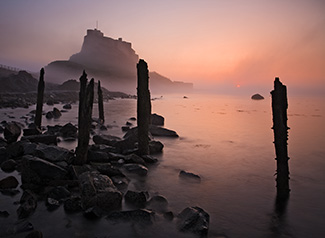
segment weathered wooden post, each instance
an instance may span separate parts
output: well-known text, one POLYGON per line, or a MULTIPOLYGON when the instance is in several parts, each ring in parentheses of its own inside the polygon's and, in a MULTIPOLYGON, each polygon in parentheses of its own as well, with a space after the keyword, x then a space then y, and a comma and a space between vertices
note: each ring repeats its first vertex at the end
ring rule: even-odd
POLYGON ((34 123, 36 128, 41 129, 42 116, 43 100, 45 83, 44 82, 44 69, 43 67, 40 71, 40 74, 38 86, 37 102, 36 109, 36 113, 34 123))
POLYGON ((151 103, 150 98, 149 83, 148 68, 147 64, 144 60, 140 59, 137 65, 137 76, 138 80, 137 95, 137 113, 138 135, 138 151, 139 155, 149 155, 149 138, 148 136, 150 120, 151 112, 151 103))
POLYGON ((81 165, 86 163, 87 159, 88 148, 89 142, 90 130, 92 115, 93 102, 94 94, 94 79, 91 79, 87 87, 87 75, 84 70, 82 77, 81 75, 80 80, 79 104, 78 131, 78 145, 76 149, 76 155, 75 164, 79 164, 81 165))
POLYGON ((98 102, 99 118, 100 124, 103 124, 105 120, 104 113, 103 96, 101 86, 100 79, 98 82, 98 102))
POLYGON ((271 91, 272 99, 273 127, 274 133, 274 140, 276 156, 277 163, 276 178, 277 195, 278 199, 284 199, 288 197, 290 192, 289 185, 289 172, 288 159, 289 161, 287 146, 288 135, 287 116, 287 110, 288 106, 287 97, 287 91, 286 86, 282 84, 279 80, 279 78, 275 78, 274 85, 274 89, 275 90, 271 91))

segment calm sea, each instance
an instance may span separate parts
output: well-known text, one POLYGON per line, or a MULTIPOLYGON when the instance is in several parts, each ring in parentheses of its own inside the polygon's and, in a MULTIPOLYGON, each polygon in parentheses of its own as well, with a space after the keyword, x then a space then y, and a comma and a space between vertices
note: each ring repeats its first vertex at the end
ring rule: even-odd
MULTIPOLYGON (((275 200, 276 194, 274 173, 276 165, 272 126, 271 101, 269 97, 259 101, 251 100, 249 96, 192 95, 186 99, 181 95, 165 95, 160 99, 152 101, 152 112, 165 116, 165 127, 176 131, 181 136, 176 139, 158 138, 165 146, 162 154, 158 155, 159 163, 149 168, 147 179, 131 181, 128 189, 148 191, 151 195, 160 194, 166 197, 169 203, 169 209, 176 214, 188 206, 198 206, 210 213, 210 224, 209 237, 227 237, 231 238, 244 237, 325 237, 325 98, 289 97, 288 124, 290 128, 288 144, 291 194, 285 212, 279 217, 275 209, 275 200), (195 183, 178 178, 179 170, 185 170, 201 176, 201 183, 195 183)), ((62 207, 52 212, 47 212, 44 204, 40 203, 35 214, 29 219, 35 229, 41 230, 46 237, 192 237, 192 235, 180 233, 176 231, 174 222, 168 222, 158 215, 154 225, 148 227, 126 224, 115 224, 104 219, 91 222, 83 218, 81 214, 65 214, 62 207)), ((121 126, 125 124, 128 118, 136 115, 136 100, 129 99, 111 100, 105 104, 106 124, 111 126, 106 133, 122 137, 121 126)), ((15 221, 17 205, 13 205, 13 201, 19 200, 21 194, 12 198, 0 195, 0 210, 7 210, 11 215, 6 219, 0 218, 3 227, 15 221)), ((43 119, 44 124, 64 124, 68 122, 77 123, 77 104, 56 121, 43 119)), ((20 120, 20 116, 28 113, 31 109, 0 110, 0 120, 20 120), (15 119, 9 119, 8 116, 15 116, 15 119)), ((75 148, 75 143, 62 143, 58 145, 71 149, 75 148)), ((96 104, 94 110, 94 117, 98 116, 96 104)), ((0 171, 1 178, 7 175, 0 171)), ((60 110, 63 105, 56 105, 60 110)), ((45 110, 51 109, 47 105, 45 110)))

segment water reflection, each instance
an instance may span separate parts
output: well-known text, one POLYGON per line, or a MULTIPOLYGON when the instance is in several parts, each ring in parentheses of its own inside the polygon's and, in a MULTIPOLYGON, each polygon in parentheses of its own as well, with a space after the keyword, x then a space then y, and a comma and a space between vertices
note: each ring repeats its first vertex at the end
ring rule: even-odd
POLYGON ((289 237, 294 237, 289 233, 289 228, 286 217, 286 213, 289 200, 289 194, 286 196, 282 196, 278 194, 275 199, 274 210, 271 219, 271 225, 270 229, 272 234, 272 237, 276 238, 289 237))

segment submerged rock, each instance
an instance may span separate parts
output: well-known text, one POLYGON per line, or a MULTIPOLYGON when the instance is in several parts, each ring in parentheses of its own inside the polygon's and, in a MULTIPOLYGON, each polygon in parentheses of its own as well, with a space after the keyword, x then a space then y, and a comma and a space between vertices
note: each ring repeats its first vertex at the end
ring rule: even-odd
POLYGON ((148 169, 144 166, 139 164, 135 164, 131 163, 132 164, 126 164, 121 167, 124 168, 127 172, 136 174, 140 176, 146 176, 148 172, 148 169))
POLYGON ((201 180, 200 176, 196 174, 189 172, 187 172, 183 170, 181 170, 179 174, 179 177, 184 178, 193 179, 199 181, 201 180))
POLYGON ((164 117, 155 113, 153 114, 151 114, 151 124, 153 125, 160 126, 164 126, 164 119, 165 121, 164 117))
POLYGON ((137 207, 141 207, 139 208, 145 207, 147 201, 146 194, 145 192, 137 192, 128 190, 124 197, 126 202, 131 204, 137 207))
POLYGON ((25 190, 20 200, 20 206, 17 210, 17 214, 19 219, 27 218, 29 216, 34 212, 37 206, 37 199, 35 194, 28 190, 25 190))
POLYGON ((147 207, 155 211, 162 213, 167 212, 168 206, 168 202, 166 198, 164 196, 160 195, 155 195, 157 196, 154 196, 149 200, 148 205, 147 207))
POLYGON ((261 95, 259 94, 255 94, 251 96, 251 99, 256 100, 262 100, 265 98, 261 95))
POLYGON ((178 216, 177 226, 180 231, 188 232, 192 232, 201 236, 207 236, 209 227, 209 218, 210 220, 209 214, 202 209, 203 208, 195 207, 186 207, 178 216))
POLYGON ((169 137, 179 137, 177 133, 175 131, 167 129, 168 128, 163 128, 158 126, 152 125, 150 125, 149 128, 149 132, 150 132, 152 136, 169 137))
POLYGON ((5 172, 12 172, 16 169, 17 165, 17 162, 15 160, 11 159, 7 160, 2 163, 1 164, 1 169, 5 172))

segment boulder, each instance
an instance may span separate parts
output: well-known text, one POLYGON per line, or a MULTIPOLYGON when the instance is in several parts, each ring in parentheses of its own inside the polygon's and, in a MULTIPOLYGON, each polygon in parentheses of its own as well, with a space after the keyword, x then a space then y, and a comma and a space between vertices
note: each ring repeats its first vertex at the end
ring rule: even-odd
POLYGON ((148 170, 145 166, 138 164, 130 163, 132 164, 126 164, 121 167, 127 171, 127 172, 139 175, 140 176, 146 176, 148 172, 148 170))
MULTIPOLYGON (((158 162, 158 159, 157 158, 150 155, 143 155, 142 158, 146 163, 151 164, 158 162)), ((151 154, 151 151, 150 152, 151 154)))
POLYGON ((114 146, 117 142, 121 140, 121 138, 115 136, 107 135, 95 135, 94 137, 93 135, 93 140, 95 144, 104 144, 110 146, 114 146))
POLYGON ((20 200, 20 206, 17 210, 17 214, 19 219, 23 219, 26 218, 32 214, 35 210, 37 206, 37 199, 35 194, 28 190, 25 190, 20 200))
POLYGON ((265 98, 261 95, 259 94, 255 94, 251 96, 251 99, 256 100, 262 100, 265 98))
POLYGON ((67 149, 53 145, 51 145, 39 144, 36 148, 34 154, 36 156, 47 161, 54 163, 62 161, 69 163, 71 162, 74 155, 73 152, 67 149))
POLYGON ((166 212, 168 207, 168 202, 166 198, 164 196, 160 195, 155 195, 149 200, 148 205, 147 207, 155 211, 162 213, 166 212))
POLYGON ((207 236, 209 227, 209 214, 202 209, 203 208, 195 207, 187 207, 177 216, 178 220, 177 222, 177 226, 180 231, 189 232, 191 232, 201 236, 207 236))
POLYGON ((52 111, 48 111, 50 112, 47 112, 45 116, 46 116, 47 119, 52 119, 54 116, 52 111))
POLYGON ((46 201, 46 205, 48 209, 48 210, 52 211, 58 208, 60 205, 59 201, 55 199, 48 197, 46 201))
POLYGON ((8 217, 10 214, 6 211, 0 211, 0 217, 8 217))
POLYGON ((150 154, 154 154, 161 153, 164 147, 164 145, 159 141, 152 140, 150 141, 149 142, 149 148, 150 154))
POLYGON ((27 235, 25 238, 43 238, 43 236, 42 232, 35 230, 33 231, 32 231, 28 234, 27 235))
POLYGON ((27 140, 33 143, 41 143, 49 145, 57 145, 57 137, 58 136, 54 135, 41 134, 39 135, 23 136, 21 140, 25 141, 27 140))
POLYGON ((6 142, 11 143, 17 141, 17 140, 21 133, 21 128, 19 124, 20 123, 14 122, 9 122, 5 125, 4 132, 4 138, 8 141, 6 142))
POLYGON ((0 189, 11 189, 16 188, 19 184, 18 180, 13 176, 10 176, 5 178, 1 180, 0 181, 0 189))
POLYGON ((69 197, 70 197, 71 194, 69 190, 68 191, 65 187, 61 186, 56 186, 58 187, 55 187, 48 192, 47 197, 50 198, 51 198, 60 202, 69 197))
POLYGON ((131 163, 144 165, 146 164, 144 160, 145 159, 143 159, 139 156, 135 154, 131 154, 127 156, 126 155, 124 159, 125 163, 129 164, 131 163))
POLYGON ((153 125, 160 126, 164 126, 164 119, 165 121, 164 117, 155 113, 153 114, 151 114, 151 124, 153 125))
POLYGON ((68 138, 66 137, 71 137, 76 138, 77 136, 77 131, 78 131, 77 127, 71 124, 72 123, 68 123, 66 124, 62 127, 59 130, 60 135, 63 137, 68 138))
POLYGON ((118 169, 109 164, 101 164, 99 165, 95 165, 95 167, 101 174, 106 175, 109 177, 118 176, 124 176, 122 172, 118 169))
POLYGON ((108 153, 101 151, 88 150, 87 159, 88 157, 88 162, 106 163, 110 162, 110 160, 108 154, 108 153))
POLYGON ((66 178, 67 172, 66 170, 52 163, 34 156, 28 155, 26 155, 22 157, 22 164, 21 179, 23 184, 47 185, 49 181, 56 180, 62 180, 66 178))
POLYGON ((53 118, 56 119, 61 117, 62 115, 62 114, 59 109, 58 109, 54 107, 52 112, 53 114, 53 118))
POLYGON ((131 204, 137 207, 141 208, 145 207, 147 200, 146 193, 144 192, 137 192, 128 190, 124 197, 126 202, 131 204))
POLYGON ((177 133, 175 131, 164 128, 158 126, 152 125, 150 125, 149 128, 149 132, 150 132, 152 136, 169 137, 179 137, 177 133))
POLYGON ((23 135, 26 136, 37 135, 41 134, 41 133, 40 129, 36 128, 25 128, 27 129, 23 129, 23 135))
POLYGON ((97 207, 105 211, 109 211, 120 208, 122 200, 122 195, 120 191, 118 191, 109 177, 105 175, 101 175, 99 172, 93 171, 83 172, 79 177, 79 185, 81 193, 81 203, 84 210, 86 210, 92 207, 97 207))
POLYGON ((15 160, 11 159, 7 160, 2 163, 1 164, 1 169, 5 172, 12 172, 16 169, 17 165, 17 162, 15 160))

